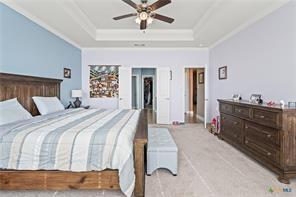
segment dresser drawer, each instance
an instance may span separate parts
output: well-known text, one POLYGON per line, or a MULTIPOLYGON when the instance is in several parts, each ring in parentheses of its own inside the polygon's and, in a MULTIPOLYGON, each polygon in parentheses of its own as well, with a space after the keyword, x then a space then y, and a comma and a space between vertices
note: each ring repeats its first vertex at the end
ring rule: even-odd
POLYGON ((251 110, 251 108, 247 107, 240 106, 234 105, 234 114, 239 116, 242 117, 250 118, 251 110))
POLYGON ((220 106, 220 112, 227 113, 228 114, 232 114, 233 112, 233 105, 225 103, 221 103, 220 106))
POLYGON ((279 122, 279 115, 281 115, 277 112, 274 112, 265 110, 257 109, 253 109, 253 119, 258 122, 268 126, 275 127, 280 127, 279 122))
POLYGON ((278 164, 279 164, 280 158, 280 154, 278 150, 274 148, 268 147, 261 143, 253 139, 249 138, 245 136, 243 144, 247 150, 253 153, 259 157, 261 157, 261 156, 265 159, 270 161, 274 163, 274 162, 278 164))
POLYGON ((238 118, 229 115, 223 114, 221 116, 221 132, 222 136, 227 138, 236 143, 242 143, 242 137, 241 133, 242 129, 242 121, 238 118))
POLYGON ((244 128, 244 132, 245 136, 252 138, 255 140, 264 142, 273 146, 279 146, 280 142, 280 135, 279 130, 274 129, 267 127, 262 126, 254 123, 249 122, 245 122, 244 128))
POLYGON ((228 127, 236 129, 241 130, 242 126, 242 120, 233 116, 224 114, 221 114, 221 124, 226 126, 227 127, 228 127))

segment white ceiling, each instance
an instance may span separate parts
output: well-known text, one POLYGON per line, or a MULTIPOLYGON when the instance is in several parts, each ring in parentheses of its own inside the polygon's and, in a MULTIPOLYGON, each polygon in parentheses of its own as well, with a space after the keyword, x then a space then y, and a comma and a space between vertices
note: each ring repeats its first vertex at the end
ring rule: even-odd
MULTIPOLYGON (((143 44, 147 47, 211 47, 277 9, 290 0, 172 0, 172 3, 156 11, 157 13, 171 17, 175 19, 174 24, 169 24, 156 20, 150 25, 146 31, 139 31, 139 24, 136 24, 133 17, 117 21, 111 19, 116 16, 136 12, 133 8, 120 0, 1 0, 8 6, 24 15, 67 41, 80 48, 105 47, 135 47, 135 44, 143 44)), ((148 0, 149 5, 157 0, 148 0)), ((133 0, 138 4, 141 0, 133 0)))

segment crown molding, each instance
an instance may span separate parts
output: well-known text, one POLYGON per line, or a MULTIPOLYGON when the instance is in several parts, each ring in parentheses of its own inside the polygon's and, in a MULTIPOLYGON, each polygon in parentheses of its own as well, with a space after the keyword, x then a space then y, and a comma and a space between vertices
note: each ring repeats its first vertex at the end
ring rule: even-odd
POLYGON ((96 39, 96 28, 95 26, 84 13, 78 6, 74 1, 67 1, 55 0, 67 13, 81 28, 85 31, 94 39, 96 39))
POLYGON ((148 30, 143 31, 128 29, 98 29, 97 32, 96 40, 99 41, 194 41, 193 32, 193 31, 189 29, 175 30, 152 30, 146 29, 148 30))
POLYGON ((61 33, 51 26, 47 24, 37 17, 31 14, 24 9, 16 3, 14 1, 8 0, 1 0, 1 2, 5 4, 7 6, 24 16, 35 23, 40 26, 57 36, 75 47, 79 49, 83 49, 82 48, 79 44, 72 40, 68 38, 68 37, 61 33))
POLYGON ((202 28, 216 8, 218 8, 218 7, 222 1, 223 0, 215 0, 212 4, 206 11, 202 16, 197 22, 195 26, 193 27, 194 37, 196 39, 198 38, 198 34, 200 33, 202 28))
POLYGON ((270 14, 281 7, 287 3, 291 1, 292 0, 279 0, 275 2, 271 5, 271 6, 267 8, 262 12, 258 14, 254 17, 243 24, 237 27, 237 28, 226 35, 224 36, 220 39, 212 44, 208 47, 210 50, 237 34, 253 24, 254 24, 260 20, 261 19, 270 14))
POLYGON ((121 51, 119 50, 132 51, 138 50, 147 51, 153 51, 157 50, 162 51, 194 51, 198 52, 205 51, 205 52, 209 51, 209 49, 205 47, 204 48, 194 47, 160 47, 139 47, 87 47, 82 49, 82 52, 89 51, 112 51, 116 50, 121 51))

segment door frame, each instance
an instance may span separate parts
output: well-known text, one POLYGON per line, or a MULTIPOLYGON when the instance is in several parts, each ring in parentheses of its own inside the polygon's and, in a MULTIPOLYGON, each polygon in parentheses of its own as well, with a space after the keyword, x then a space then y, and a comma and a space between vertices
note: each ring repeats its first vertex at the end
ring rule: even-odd
POLYGON ((155 76, 153 75, 142 75, 141 84, 141 90, 142 88, 141 96, 142 94, 141 99, 141 106, 142 104, 141 108, 144 109, 144 78, 149 77, 151 77, 153 82, 153 86, 152 89, 153 87, 152 93, 153 91, 152 103, 153 101, 152 105, 153 103, 152 107, 153 105, 153 111, 155 108, 155 98, 154 100, 155 96, 155 76))
POLYGON ((119 87, 118 104, 118 108, 121 109, 132 109, 132 68, 128 66, 123 66, 125 67, 120 66, 119 69, 119 87), (122 74, 121 71, 125 70, 129 72, 124 74, 128 74, 128 76, 129 77, 125 78, 124 83, 128 83, 124 85, 126 86, 122 86, 123 87, 129 87, 128 91, 122 91, 121 92, 122 79, 123 81, 121 74, 122 74), (125 104, 129 105, 127 106, 121 106, 122 104, 122 100, 126 98, 124 97, 122 97, 122 92, 125 92, 124 96, 127 96, 127 100, 125 104))
MULTIPOLYGON (((183 69, 182 76, 183 74, 182 80, 183 78, 183 109, 184 119, 185 117, 186 108, 185 106, 186 100, 185 102, 186 95, 186 91, 185 87, 186 83, 186 73, 185 73, 187 68, 191 68, 196 69, 200 68, 204 69, 204 78, 205 90, 205 94, 204 103, 205 101, 204 110, 204 127, 207 128, 207 125, 210 120, 209 119, 209 108, 208 104, 209 92, 209 73, 208 71, 209 69, 207 64, 203 66, 184 66, 183 69)), ((184 121, 185 123, 185 118, 184 121)))
MULTIPOLYGON (((136 104, 137 102, 137 107, 136 105, 137 109, 140 109, 140 102, 139 104, 140 96, 140 88, 138 84, 140 76, 138 75, 133 75, 132 73, 132 78, 135 77, 136 77, 136 86, 137 92, 136 93, 137 99, 136 104)), ((132 98, 133 100, 133 95, 132 98)))

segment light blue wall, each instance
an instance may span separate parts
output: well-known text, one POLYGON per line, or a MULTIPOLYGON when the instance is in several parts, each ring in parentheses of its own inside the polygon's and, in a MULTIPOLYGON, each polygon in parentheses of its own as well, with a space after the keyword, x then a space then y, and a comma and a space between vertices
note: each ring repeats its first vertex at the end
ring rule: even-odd
POLYGON ((30 20, 1 3, 0 4, 0 72, 11 73, 35 76, 64 79, 61 85, 61 99, 65 105, 70 99, 70 91, 73 89, 81 89, 81 50, 73 46, 62 39, 56 36, 30 20), (63 78, 63 69, 64 67, 72 69, 72 78, 70 79, 63 78))

